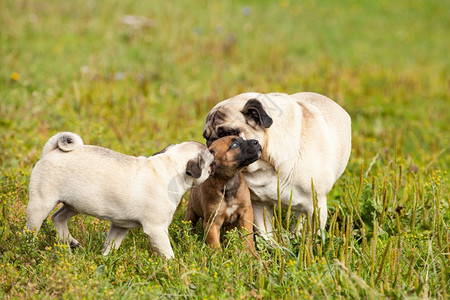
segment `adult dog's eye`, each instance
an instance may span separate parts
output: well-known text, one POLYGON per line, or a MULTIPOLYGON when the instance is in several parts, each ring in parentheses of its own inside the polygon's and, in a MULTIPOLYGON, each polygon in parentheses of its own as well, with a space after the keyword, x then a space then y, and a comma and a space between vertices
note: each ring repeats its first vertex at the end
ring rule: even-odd
POLYGON ((230 147, 230 149, 235 148, 239 147, 238 146, 238 143, 237 142, 233 142, 230 147))
POLYGON ((238 136, 240 134, 240 130, 238 129, 227 128, 219 127, 217 130, 217 134, 219 138, 227 136, 236 135, 238 136))

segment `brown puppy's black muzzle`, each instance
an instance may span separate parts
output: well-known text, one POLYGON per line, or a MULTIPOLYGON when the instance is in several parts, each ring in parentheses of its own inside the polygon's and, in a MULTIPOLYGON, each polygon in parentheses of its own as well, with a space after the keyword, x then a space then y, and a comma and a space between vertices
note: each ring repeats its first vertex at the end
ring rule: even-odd
POLYGON ((262 148, 258 141, 253 139, 254 140, 249 140, 239 139, 239 143, 241 150, 241 152, 238 158, 238 163, 240 167, 244 167, 247 166, 256 161, 261 157, 262 152, 262 148))

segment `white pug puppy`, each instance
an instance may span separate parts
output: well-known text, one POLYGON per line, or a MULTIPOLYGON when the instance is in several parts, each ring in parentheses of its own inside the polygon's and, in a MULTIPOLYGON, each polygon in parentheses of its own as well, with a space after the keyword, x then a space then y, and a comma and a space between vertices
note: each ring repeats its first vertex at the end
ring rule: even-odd
POLYGON ((142 227, 155 251, 168 259, 174 257, 168 234, 168 228, 181 198, 186 191, 202 183, 209 177, 214 157, 203 144, 195 142, 187 142, 171 146, 150 157, 135 157, 122 154, 97 146, 85 145, 78 135, 68 132, 55 134, 44 146, 41 159, 32 170, 29 187, 29 201, 27 209, 27 230, 34 230, 36 235, 45 219, 58 203, 63 203, 62 207, 52 215, 52 220, 61 240, 69 243, 73 248, 80 243, 70 235, 67 224, 71 217, 80 213, 111 221, 104 249, 104 255, 108 254, 112 247, 118 249, 129 228, 142 227))

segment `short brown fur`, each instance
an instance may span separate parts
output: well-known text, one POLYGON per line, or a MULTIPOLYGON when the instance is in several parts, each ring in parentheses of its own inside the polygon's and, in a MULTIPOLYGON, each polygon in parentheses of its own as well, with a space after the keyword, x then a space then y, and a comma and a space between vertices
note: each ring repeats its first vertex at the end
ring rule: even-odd
POLYGON ((217 249, 221 249, 220 236, 220 230, 223 225, 228 231, 236 227, 247 229, 248 235, 245 236, 245 242, 248 248, 254 250, 253 233, 253 209, 251 203, 249 190, 247 184, 240 171, 244 166, 238 166, 237 158, 240 153, 240 148, 235 148, 231 149, 230 146, 236 136, 227 136, 216 141, 210 146, 210 150, 215 156, 215 172, 201 185, 191 190, 185 218, 186 221, 191 221, 194 227, 199 219, 203 217, 203 225, 206 236, 206 243, 217 249))

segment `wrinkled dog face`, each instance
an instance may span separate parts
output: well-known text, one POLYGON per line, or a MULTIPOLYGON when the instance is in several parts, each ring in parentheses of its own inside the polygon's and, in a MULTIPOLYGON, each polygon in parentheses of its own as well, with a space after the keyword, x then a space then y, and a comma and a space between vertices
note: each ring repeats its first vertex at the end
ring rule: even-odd
POLYGON ((215 172, 216 175, 226 178, 231 178, 238 170, 243 168, 258 160, 261 156, 262 152, 262 148, 257 140, 245 140, 237 136, 226 136, 213 142, 209 148, 210 152, 214 154, 215 172))
POLYGON ((197 155, 193 158, 188 161, 186 165, 186 175, 191 176, 194 180, 194 186, 197 186, 204 182, 211 174, 214 162, 214 156, 208 150, 204 145, 198 144, 199 148, 201 145, 201 149, 197 155))
POLYGON ((186 192, 186 188, 190 189, 203 183, 210 176, 215 157, 211 154, 206 146, 197 142, 185 142, 183 143, 169 146, 153 155, 163 155, 163 153, 169 156, 172 161, 177 165, 181 164, 182 161, 184 165, 181 175, 179 173, 170 180, 168 184, 168 193, 170 197, 176 196, 177 197, 181 197, 186 192))
POLYGON ((207 145, 209 146, 216 140, 222 137, 233 135, 241 137, 245 139, 256 139, 263 148, 265 144, 265 138, 264 129, 269 128, 273 122, 272 118, 268 115, 260 101, 256 99, 241 99, 238 101, 225 101, 215 106, 207 116, 205 123, 205 129, 203 133, 203 136, 206 140, 207 145))

